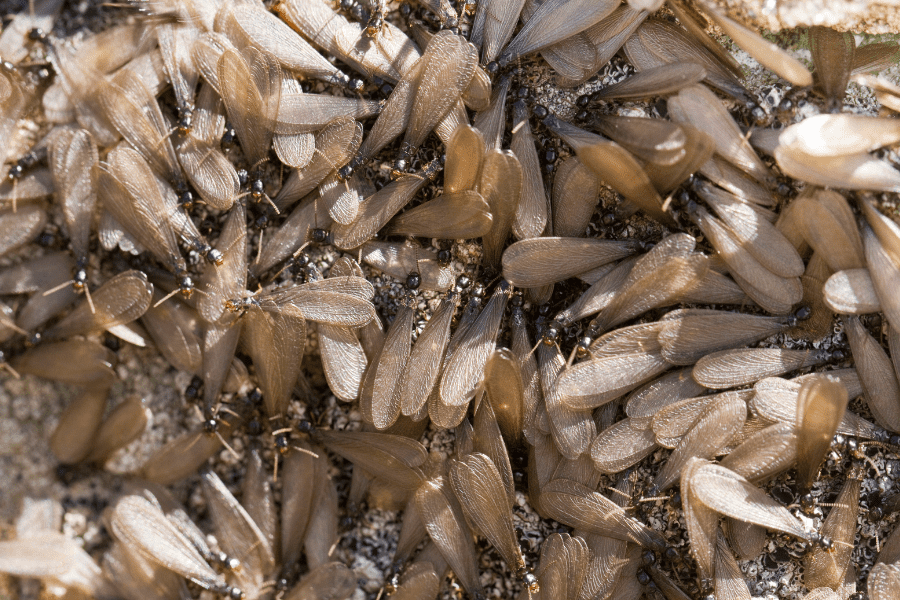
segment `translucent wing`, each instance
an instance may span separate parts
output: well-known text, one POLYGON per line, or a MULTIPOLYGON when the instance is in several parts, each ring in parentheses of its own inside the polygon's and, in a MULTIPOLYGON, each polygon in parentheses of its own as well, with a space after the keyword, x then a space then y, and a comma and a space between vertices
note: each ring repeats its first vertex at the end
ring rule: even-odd
POLYGON ((557 479, 548 483, 542 491, 541 504, 550 517, 562 523, 593 533, 635 543, 647 548, 658 548, 663 546, 664 542, 659 534, 632 518, 626 515, 623 509, 604 496, 576 482, 562 479, 557 479))
POLYGON ((690 485, 697 500, 711 510, 734 519, 763 526, 768 529, 784 532, 809 542, 815 537, 803 528, 802 524, 767 494, 730 470, 715 464, 706 464, 697 469, 691 478, 690 485))
POLYGON ((508 503, 504 486, 496 467, 491 459, 481 453, 473 453, 458 459, 451 463, 449 477, 450 483, 459 500, 468 521, 474 525, 500 553, 511 569, 521 573, 525 568, 524 559, 516 541, 511 512, 508 507, 508 503))
POLYGON ((461 583, 471 595, 476 596, 483 593, 478 576, 475 552, 470 531, 458 506, 450 498, 451 493, 442 477, 424 482, 416 493, 416 502, 429 535, 461 583))

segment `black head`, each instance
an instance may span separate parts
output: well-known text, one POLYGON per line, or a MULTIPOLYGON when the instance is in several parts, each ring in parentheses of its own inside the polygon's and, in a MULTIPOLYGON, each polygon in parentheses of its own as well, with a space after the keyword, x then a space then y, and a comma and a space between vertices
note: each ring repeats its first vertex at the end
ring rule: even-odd
POLYGON ((421 275, 417 272, 412 272, 407 275, 406 281, 406 287, 410 290, 416 290, 420 288, 421 282, 421 275))

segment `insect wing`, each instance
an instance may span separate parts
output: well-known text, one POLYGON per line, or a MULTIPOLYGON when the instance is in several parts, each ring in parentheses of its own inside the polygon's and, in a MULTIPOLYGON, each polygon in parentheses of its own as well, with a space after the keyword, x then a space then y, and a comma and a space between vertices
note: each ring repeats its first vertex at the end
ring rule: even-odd
POLYGON ((187 538, 171 524, 159 508, 142 496, 125 496, 116 503, 110 521, 113 534, 124 543, 135 548, 148 558, 208 589, 220 591, 228 588, 223 578, 208 565, 187 538))
POLYGON ((828 516, 821 527, 821 534, 828 537, 834 545, 832 548, 813 547, 805 558, 804 582, 809 588, 828 587, 833 589, 839 587, 845 578, 850 562, 856 530, 861 482, 860 468, 850 472, 828 516))
POLYGON ((542 491, 541 504, 551 517, 562 523, 596 534, 632 542, 647 548, 657 548, 664 547, 664 542, 659 534, 625 514, 624 510, 607 498, 577 482, 561 479, 555 479, 547 484, 542 491))
POLYGON ((521 552, 516 541, 511 512, 508 508, 508 500, 499 472, 491 459, 483 454, 473 453, 453 461, 450 467, 449 481, 458 499, 469 522, 473 524, 476 530, 482 533, 500 553, 511 569, 521 571, 525 567, 521 552))
POLYGON ((75 335, 98 331, 134 321, 146 312, 149 307, 154 287, 149 283, 145 274, 138 271, 126 271, 109 280, 92 294, 93 308, 86 300, 71 313, 46 333, 49 339, 60 339, 75 335))
POLYGON ((463 406, 469 402, 476 387, 483 378, 485 366, 496 344, 496 338, 505 309, 512 290, 506 282, 502 281, 485 308, 460 342, 458 350, 451 356, 445 367, 440 386, 440 396, 442 401, 449 406, 463 406))
POLYGON ((847 389, 840 382, 825 376, 816 376, 803 381, 798 394, 796 427, 798 431, 797 450, 798 473, 797 478, 799 487, 804 490, 809 489, 830 447, 831 442, 844 415, 848 401, 847 389))
POLYGON ((634 244, 626 241, 554 237, 540 237, 517 242, 509 246, 503 253, 503 275, 515 287, 537 287, 569 278, 628 256, 633 253, 636 248, 634 244))
POLYGON ((274 551, 263 532, 214 472, 208 471, 201 475, 204 493, 208 502, 216 534, 216 538, 225 553, 241 561, 240 579, 245 588, 260 587, 265 579, 273 572, 276 565, 274 551))
POLYGON ((654 489, 664 491, 676 482, 689 458, 696 457, 707 459, 713 458, 743 427, 747 414, 746 402, 740 393, 732 394, 725 393, 719 402, 709 407, 700 414, 695 422, 679 443, 654 481, 654 489))
POLYGON ((690 481, 691 488, 698 501, 711 510, 737 520, 762 526, 768 529, 784 532, 809 542, 814 537, 803 528, 802 524, 784 508, 763 491, 732 471, 715 464, 708 464, 700 467, 695 471, 690 481))
POLYGON ((452 493, 443 478, 424 482, 416 493, 416 501, 427 532, 461 583, 471 595, 476 596, 483 593, 477 573, 476 556, 471 534, 461 510, 451 497, 452 493))
POLYGON ((245 49, 243 56, 234 50, 226 50, 219 59, 217 68, 221 94, 231 121, 241 141, 241 145, 251 165, 256 166, 266 159, 274 131, 280 101, 282 72, 279 66, 270 55, 251 46, 245 49))
POLYGON ((319 430, 313 436, 330 450, 359 466, 372 475, 386 480, 404 489, 410 490, 415 489, 423 482, 424 476, 421 468, 427 459, 427 452, 421 443, 406 437, 370 432, 339 432, 319 430))

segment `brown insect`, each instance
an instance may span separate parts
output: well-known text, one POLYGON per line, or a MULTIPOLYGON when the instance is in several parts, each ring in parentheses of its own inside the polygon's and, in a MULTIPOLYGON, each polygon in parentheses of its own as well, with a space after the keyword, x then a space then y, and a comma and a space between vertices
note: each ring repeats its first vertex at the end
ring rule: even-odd
POLYGON ((529 592, 534 593, 540 591, 537 579, 527 570, 524 559, 515 537, 511 511, 507 509, 508 503, 500 475, 492 460, 483 454, 475 453, 459 458, 452 462, 450 468, 450 483, 468 519, 488 540, 501 554, 509 566, 515 569, 517 575, 528 586, 529 592))

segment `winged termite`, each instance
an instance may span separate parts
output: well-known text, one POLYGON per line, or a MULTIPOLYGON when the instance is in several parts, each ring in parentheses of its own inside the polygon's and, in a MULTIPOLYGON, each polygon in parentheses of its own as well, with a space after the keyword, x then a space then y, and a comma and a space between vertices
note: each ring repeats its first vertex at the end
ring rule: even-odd
POLYGON ((863 246, 853 213, 844 197, 836 192, 828 190, 816 190, 811 197, 798 198, 792 213, 792 218, 797 220, 798 228, 806 241, 826 262, 833 271, 861 268, 865 265, 863 246))
POLYGON ((29 349, 11 361, 11 365, 18 373, 34 375, 53 380, 82 386, 89 389, 108 389, 117 378, 112 365, 115 364, 115 355, 105 347, 87 340, 74 339, 72 340, 42 344, 29 349))
POLYGON ((469 594, 477 599, 485 597, 477 573, 476 557, 471 535, 461 509, 456 502, 448 483, 442 477, 424 482, 416 493, 416 501, 426 529, 432 541, 438 548, 460 582, 469 594))
POLYGON ((561 237, 544 237, 518 241, 505 249, 502 260, 504 277, 517 287, 537 287, 569 278, 631 255, 638 247, 633 242, 598 239, 567 238, 561 237))
POLYGON ((521 369, 517 359, 510 350, 503 348, 493 352, 485 367, 485 391, 497 418, 497 422, 507 442, 512 445, 517 445, 521 439, 524 423, 525 411, 524 388, 521 369))
POLYGON ((825 94, 827 111, 831 113, 840 112, 844 96, 855 58, 856 43, 852 34, 837 31, 829 27, 815 26, 809 28, 810 46, 814 64, 817 84, 825 94))
MULTIPOLYGON (((489 400, 480 402, 475 410, 472 431, 472 438, 471 451, 486 455, 496 467, 506 495, 507 503, 510 507, 515 506, 515 483, 506 442, 503 438, 492 404, 489 400)), ((463 448, 461 443, 457 453, 460 457, 466 454, 467 448, 463 448)))
POLYGON ((367 432, 331 431, 318 429, 313 431, 313 438, 324 445, 333 452, 360 466, 373 475, 384 478, 405 490, 415 490, 425 478, 422 469, 428 455, 420 442, 404 437, 390 434, 367 432))
MULTIPOLYGON (((323 367, 330 388, 337 398, 346 401, 351 401, 357 397, 367 363, 367 359, 356 333, 350 328, 319 323, 317 327, 323 367)), ((351 276, 358 267, 352 259, 343 257, 332 266, 331 276, 351 276)))
POLYGON ((184 178, 169 135, 169 126, 162 114, 156 101, 138 77, 128 70, 122 70, 115 80, 105 84, 99 91, 99 100, 104 109, 109 120, 119 132, 141 155, 156 172, 177 187, 183 186, 184 178))
POLYGON ((753 394, 752 390, 740 390, 683 399, 669 404, 659 409, 653 417, 650 423, 650 427, 656 437, 656 442, 665 447, 674 448, 679 444, 686 433, 693 427, 700 415, 716 404, 733 401, 736 397, 746 402, 753 394))
POLYGON ((591 5, 591 10, 585 11, 586 4, 578 2, 573 4, 555 0, 549 0, 541 5, 531 16, 499 56, 498 61, 501 66, 505 66, 518 58, 543 49, 571 36, 581 32, 598 23, 611 14, 619 4, 615 2, 604 2, 598 5, 591 5))
POLYGON ((791 350, 780 348, 760 348, 727 350, 711 354, 699 360, 695 366, 692 374, 695 380, 705 387, 713 389, 722 389, 749 384, 767 377, 776 376, 799 369, 820 365, 830 359, 829 354, 823 351, 807 350, 791 350))
POLYGON ((477 51, 462 37, 445 30, 435 35, 429 43, 421 60, 426 63, 418 79, 418 84, 415 96, 416 100, 411 109, 401 152, 401 157, 395 163, 395 171, 404 172, 408 162, 431 131, 458 100, 471 81, 477 61, 477 51))
POLYGON ((625 279, 608 304, 590 324, 588 334, 593 335, 630 319, 653 308, 672 303, 688 290, 693 289, 709 270, 708 261, 702 255, 692 254, 696 241, 691 235, 675 234, 663 239, 649 252, 637 260, 625 279))
MULTIPOLYGON (((107 117, 96 92, 104 83, 102 73, 91 64, 85 62, 80 53, 62 46, 51 48, 51 57, 59 75, 62 86, 74 110, 75 117, 80 126, 90 132, 98 144, 106 146, 115 143, 119 137, 119 133, 107 117)), ((103 51, 104 54, 115 55, 116 62, 123 57, 124 52, 103 51)))
POLYGON ((50 448, 57 460, 62 464, 75 464, 86 458, 91 451, 107 405, 108 390, 104 389, 84 391, 72 401, 60 417, 59 421, 50 439, 50 448))
POLYGON ((475 322, 480 314, 484 289, 479 284, 474 290, 457 324, 456 329, 447 344, 444 357, 436 375, 435 385, 426 401, 430 418, 438 427, 447 428, 457 427, 463 420, 468 409, 468 402, 458 407, 452 407, 441 401, 439 381, 442 376, 453 355, 467 337, 467 332, 475 322))
POLYGON ((780 169, 789 176, 824 187, 840 187, 844 189, 861 189, 877 191, 890 191, 900 186, 896 173, 891 167, 867 152, 895 140, 897 133, 890 123, 883 123, 879 117, 840 114, 836 115, 818 115, 784 129, 777 139, 773 154, 780 169))
MULTIPOLYGON (((780 263, 780 267, 788 267, 773 253, 769 253, 769 247, 758 242, 753 228, 743 224, 739 234, 731 227, 711 215, 704 208, 691 204, 688 208, 691 218, 711 241, 718 253, 725 261, 738 285, 758 304, 770 312, 777 314, 786 314, 802 297, 802 287, 798 276, 780 276, 765 265, 780 263)), ((770 226, 766 231, 777 235, 777 230, 770 226)), ((782 247, 791 247, 784 238, 782 247)))
POLYGON ((715 589, 716 597, 727 598, 735 600, 750 600, 751 596, 749 588, 743 578, 743 574, 728 545, 724 534, 718 530, 715 548, 715 589))
POLYGON ((683 89, 676 95, 669 98, 667 105, 671 118, 676 121, 690 124, 710 134, 716 142, 716 152, 724 158, 761 182, 769 182, 772 176, 767 167, 749 145, 734 120, 713 93, 699 85, 692 85, 683 89))
POLYGON ((341 57, 343 61, 369 78, 379 77, 393 83, 400 79, 421 54, 416 46, 404 32, 389 22, 382 27, 385 31, 375 39, 369 38, 360 24, 350 22, 343 16, 335 13, 326 1, 320 0, 302 3, 295 0, 280 2, 277 9, 286 21, 316 44, 326 50, 329 55, 341 57))
POLYGON ((817 533, 807 531, 800 522, 786 509, 760 489, 749 483, 746 479, 723 467, 713 464, 699 466, 691 478, 690 485, 697 500, 709 509, 728 517, 741 521, 760 525, 770 530, 780 531, 809 542, 827 541, 817 533))
POLYGON ((476 10, 475 19, 470 30, 469 41, 481 50, 481 63, 486 65, 494 61, 511 37, 524 4, 524 0, 505 0, 500 2, 480 2, 476 10))
POLYGON ((700 467, 708 464, 706 460, 694 457, 686 462, 682 471, 680 482, 680 489, 686 527, 690 544, 690 550, 697 564, 701 581, 708 581, 715 574, 715 542, 719 519, 718 515, 696 499, 696 493, 691 484, 691 479, 700 467))
POLYGON ((507 563, 526 584, 531 592, 539 591, 537 579, 527 571, 524 558, 516 540, 511 511, 507 507, 508 503, 500 475, 491 459, 481 453, 474 453, 457 459, 451 463, 449 477, 450 483, 468 520, 500 553, 507 563))
POLYGON ((415 312, 411 297, 401 304, 386 334, 383 347, 377 362, 373 362, 370 368, 375 369, 374 381, 371 387, 365 387, 361 390, 360 405, 364 417, 375 425, 376 429, 383 430, 393 425, 400 415, 402 398, 400 394, 400 379, 407 366, 410 355, 415 316, 415 312))
POLYGON ((343 564, 336 562, 328 562, 311 569, 300 580, 284 597, 288 600, 346 600, 351 597, 357 588, 354 572, 343 564))
POLYGON ((339 225, 334 228, 335 244, 340 248, 349 249, 358 247, 370 239, 396 214, 435 176, 440 166, 438 161, 432 161, 421 174, 412 174, 403 176, 367 198, 360 206, 357 219, 349 225, 339 225))
POLYGON ((280 520, 280 559, 285 568, 291 569, 301 556, 303 541, 306 536, 316 499, 321 495, 329 463, 324 451, 317 446, 312 446, 301 440, 298 445, 305 451, 291 452, 285 457, 281 480, 284 500, 281 505, 280 520))
POLYGON ((251 195, 259 202, 265 195, 264 186, 258 171, 268 157, 277 118, 282 85, 282 72, 279 65, 271 55, 252 46, 247 46, 242 54, 230 49, 225 50, 218 59, 217 70, 221 95, 231 122, 237 133, 245 157, 253 170, 257 171, 251 184, 251 195))
MULTIPOLYGON (((628 392, 659 375, 671 366, 661 355, 659 345, 654 346, 651 341, 651 346, 645 349, 635 349, 611 350, 598 353, 592 359, 573 366, 563 372, 556 384, 557 391, 565 405, 573 409, 584 410, 601 406, 624 395, 628 392)), ((653 339, 661 328, 659 323, 654 323, 652 329, 647 332, 648 336, 653 339)))
POLYGON ((796 423, 797 431, 797 443, 798 485, 801 490, 809 490, 830 446, 832 439, 843 419, 848 399, 847 390, 840 382, 826 376, 818 376, 806 380, 801 386, 798 394, 796 423))
POLYGON ((828 516, 822 524, 821 534, 831 539, 834 545, 830 548, 814 547, 805 558, 804 582, 810 589, 824 587, 835 589, 840 587, 850 566, 851 556, 854 549, 854 542, 857 532, 857 518, 859 510, 859 498, 863 475, 862 468, 856 465, 851 470, 828 516))
POLYGON ((455 130, 446 147, 446 158, 444 172, 444 183, 445 193, 453 193, 475 189, 480 179, 480 172, 483 156, 485 152, 485 143, 482 132, 467 124, 455 130))
POLYGON ((692 36, 684 29, 673 23, 658 19, 646 19, 628 39, 624 45, 624 52, 630 63, 634 65, 639 72, 676 63, 691 63, 700 64, 706 71, 705 82, 723 93, 740 100, 747 98, 747 91, 740 82, 739 71, 733 70, 733 61, 726 63, 720 57, 720 53, 711 52, 704 42, 704 36, 692 36))
POLYGON ((661 550, 665 547, 665 542, 660 534, 627 515, 623 509, 601 494, 573 481, 558 479, 550 482, 543 488, 541 504, 551 517, 560 522, 587 532, 628 541, 650 549, 661 550))
POLYGON ((442 301, 420 334, 410 353, 409 359, 398 384, 400 389, 401 411, 403 415, 413 416, 421 410, 438 381, 445 352, 450 336, 450 328, 452 319, 459 302, 459 295, 451 291, 442 301))
POLYGON ((274 551, 262 531, 245 509, 235 498, 216 474, 207 470, 201 476, 204 493, 209 504, 215 535, 220 547, 226 554, 239 560, 242 567, 235 573, 242 590, 251 595, 257 594, 262 588, 267 577, 271 576, 275 570, 276 562, 274 551))
POLYGON ((667 121, 634 117, 623 117, 611 115, 595 116, 591 123, 596 130, 617 142, 639 158, 652 163, 668 166, 682 159, 685 154, 686 135, 679 125, 667 121))
POLYGON ((193 116, 193 125, 190 132, 175 148, 180 163, 187 177, 204 202, 219 210, 227 210, 232 206, 240 190, 240 182, 234 166, 222 152, 219 145, 225 123, 224 110, 220 99, 209 83, 204 83, 199 91, 193 116))
POLYGON ((199 73, 193 62, 191 55, 191 50, 193 43, 200 34, 200 29, 186 22, 160 22, 155 27, 155 32, 159 47, 164 69, 176 97, 178 117, 178 127, 183 132, 189 131, 193 126, 194 95, 199 77, 199 73))
POLYGON ((706 70, 699 64, 691 62, 686 62, 645 69, 617 83, 602 88, 592 95, 592 99, 605 100, 643 98, 668 95, 676 92, 685 87, 701 81, 707 76, 706 70))
POLYGON ((200 555, 188 539, 167 520, 163 512, 143 496, 124 496, 116 503, 110 521, 113 534, 123 543, 134 547, 147 558, 212 591, 234 598, 243 598, 243 591, 228 585, 222 576, 215 572, 200 555))
MULTIPOLYGON (((807 376, 791 380, 786 380, 779 378, 768 378, 756 383, 754 387, 755 394, 750 403, 752 409, 764 419, 773 422, 796 423, 797 406, 799 389, 807 376)), ((836 433, 869 439, 881 439, 883 430, 849 411, 844 413, 836 433)), ((855 398, 864 393, 855 369, 828 371, 829 376, 837 379, 846 387, 849 398, 855 398)))
POLYGON ((544 398, 548 424, 547 428, 552 435, 559 452, 567 459, 574 460, 587 451, 596 433, 596 425, 592 417, 592 411, 588 408, 573 408, 566 402, 560 381, 564 372, 565 360, 557 345, 540 344, 538 355, 541 386, 544 398))
POLYGON ((163 598, 187 593, 184 580, 173 572, 146 559, 137 552, 132 551, 120 542, 114 542, 111 549, 104 554, 102 566, 104 572, 108 577, 116 582, 116 586, 122 595, 129 600, 136 600, 147 597, 161 600, 163 598))
POLYGON ((670 218, 661 209, 662 201, 645 172, 635 158, 626 150, 614 142, 576 127, 550 115, 542 122, 574 149, 580 161, 600 179, 657 220, 668 222, 670 218))
POLYGON ((677 365, 687 365, 696 363, 701 357, 716 351, 738 347, 763 339, 791 327, 795 322, 794 317, 768 317, 702 309, 680 309, 667 314, 664 320, 665 324, 659 335, 659 341, 662 347, 662 355, 670 362, 677 365), (731 332, 728 337, 716 336, 714 340, 709 336, 710 331, 731 332))
POLYGON ((651 417, 660 409, 679 400, 699 396, 705 389, 692 378, 690 369, 682 369, 667 373, 631 393, 627 399, 625 411, 636 426, 649 426, 651 417))
POLYGON ((541 548, 541 553, 537 576, 542 585, 541 597, 551 597, 563 600, 574 600, 579 597, 584 580, 589 576, 588 570, 592 554, 586 541, 582 537, 566 534, 554 533, 547 538, 541 548))
POLYGON ((254 47, 271 55, 286 69, 293 72, 343 86, 358 92, 362 87, 361 80, 352 80, 320 54, 304 39, 295 32, 283 21, 273 14, 252 3, 236 3, 232 6, 228 6, 217 15, 217 22, 223 32, 227 34, 238 47, 254 47))
POLYGON ((494 349, 500 325, 512 288, 508 282, 502 279, 484 310, 460 339, 458 351, 449 357, 442 375, 439 390, 441 401, 449 406, 462 406, 467 404, 484 376, 484 368, 494 349))
POLYGON ((126 271, 109 280, 92 294, 92 306, 86 300, 62 320, 45 332, 44 336, 48 339, 55 340, 72 336, 98 332, 114 326, 131 322, 143 315, 149 307, 153 288, 143 273, 136 271, 126 271))
POLYGON ((746 399, 740 393, 726 393, 721 395, 719 401, 703 410, 678 444, 655 479, 650 492, 651 497, 660 491, 664 491, 678 480, 685 465, 690 458, 695 457, 711 459, 720 451, 743 426, 747 415, 746 399))
POLYGON ((83 288, 86 284, 87 278, 88 246, 94 207, 96 200, 96 191, 93 180, 93 167, 98 161, 97 147, 89 133, 84 130, 65 130, 52 141, 50 156, 51 171, 59 200, 62 207, 76 263, 73 275, 76 289, 83 288))
POLYGON ((900 430, 900 408, 895 400, 900 392, 898 382, 887 354, 882 347, 865 329, 858 317, 845 315, 842 319, 846 333, 865 394, 868 406, 878 424, 892 431, 900 430))
POLYGON ((186 298, 193 294, 193 284, 187 273, 186 263, 181 254, 163 195, 148 165, 137 152, 126 147, 118 147, 107 156, 107 163, 101 163, 96 171, 97 183, 100 201, 105 208, 132 236, 172 270, 178 280, 179 289, 186 298))
POLYGON ((247 271, 247 243, 245 207, 239 203, 231 209, 217 243, 217 249, 223 258, 222 265, 210 265, 204 273, 199 283, 198 289, 203 292, 197 302, 198 314, 209 323, 214 323, 220 320, 225 312, 224 302, 243 293, 246 287, 247 271))
POLYGON ((428 238, 451 239, 470 239, 488 235, 494 222, 489 206, 479 193, 471 190, 464 190, 453 194, 444 194, 433 200, 424 203, 400 214, 389 223, 387 230, 389 234, 428 238))

